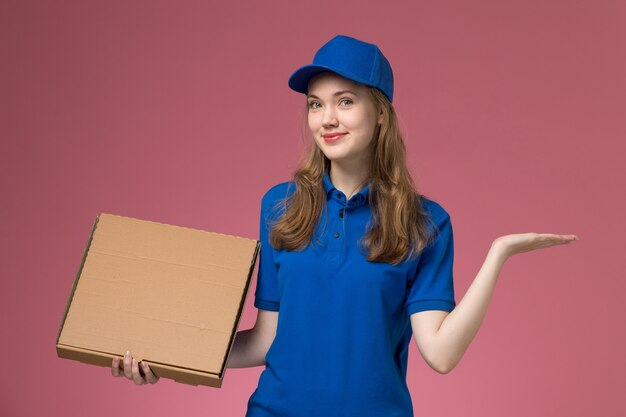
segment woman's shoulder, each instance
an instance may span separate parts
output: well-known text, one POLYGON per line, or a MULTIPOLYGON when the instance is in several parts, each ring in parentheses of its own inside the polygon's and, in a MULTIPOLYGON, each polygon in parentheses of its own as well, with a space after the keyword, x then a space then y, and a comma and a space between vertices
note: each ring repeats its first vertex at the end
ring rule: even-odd
POLYGON ((431 198, 427 197, 424 195, 419 194, 418 197, 420 202, 423 209, 436 223, 440 223, 442 221, 450 217, 450 216, 446 209, 438 202, 431 198))
POLYGON ((261 207, 265 210, 271 209, 276 207, 279 202, 283 200, 288 196, 294 192, 296 186, 295 182, 291 181, 285 181, 273 185, 268 188, 264 193, 262 197, 261 203, 261 207))
POLYGON ((279 199, 283 198, 292 193, 295 188, 295 182, 289 181, 285 181, 273 185, 268 188, 263 195, 262 200, 266 201, 279 199))

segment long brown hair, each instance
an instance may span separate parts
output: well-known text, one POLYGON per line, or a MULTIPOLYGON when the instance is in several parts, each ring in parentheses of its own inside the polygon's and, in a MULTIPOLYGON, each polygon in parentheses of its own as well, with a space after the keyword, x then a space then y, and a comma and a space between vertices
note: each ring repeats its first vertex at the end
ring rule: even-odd
MULTIPOLYGON (((391 102, 378 89, 367 86, 370 95, 374 102, 378 113, 382 110, 383 117, 382 122, 377 128, 371 145, 373 153, 369 178, 368 202, 372 215, 365 234, 359 244, 360 248, 366 252, 367 261, 389 263, 396 265, 406 259, 412 259, 435 238, 429 231, 428 224, 434 224, 422 205, 422 195, 418 194, 406 164, 406 148, 399 129, 397 116, 391 102)), ((311 242, 313 234, 326 204, 326 194, 323 184, 324 171, 330 167, 330 161, 312 139, 308 151, 293 175, 293 181, 296 186, 294 192, 287 196, 276 205, 284 207, 284 214, 273 221, 268 240, 275 249, 302 250, 311 242)))

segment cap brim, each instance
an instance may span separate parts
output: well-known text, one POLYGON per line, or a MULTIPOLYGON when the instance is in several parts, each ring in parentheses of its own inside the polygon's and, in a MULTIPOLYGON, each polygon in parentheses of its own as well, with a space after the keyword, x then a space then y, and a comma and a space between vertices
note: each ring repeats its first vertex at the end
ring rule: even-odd
POLYGON ((325 66, 310 64, 297 69, 290 77, 288 81, 289 87, 295 91, 306 94, 308 90, 308 86, 310 79, 320 73, 327 71, 333 72, 337 74, 357 82, 363 83, 363 81, 358 80, 353 76, 349 74, 343 74, 340 72, 325 66))
POLYGON ((301 93, 306 94, 308 89, 308 84, 311 78, 318 74, 322 72, 329 71, 333 71, 328 68, 323 66, 310 64, 302 67, 296 70, 290 77, 288 81, 289 87, 295 91, 301 93))

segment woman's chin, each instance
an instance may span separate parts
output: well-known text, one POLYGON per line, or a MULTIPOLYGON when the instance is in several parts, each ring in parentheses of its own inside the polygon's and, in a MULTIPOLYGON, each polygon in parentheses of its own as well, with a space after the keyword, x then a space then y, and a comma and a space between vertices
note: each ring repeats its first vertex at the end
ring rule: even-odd
POLYGON ((329 153, 324 153, 326 157, 327 158, 331 161, 335 161, 338 162, 346 159, 344 154, 340 154, 332 152, 327 152, 329 153))

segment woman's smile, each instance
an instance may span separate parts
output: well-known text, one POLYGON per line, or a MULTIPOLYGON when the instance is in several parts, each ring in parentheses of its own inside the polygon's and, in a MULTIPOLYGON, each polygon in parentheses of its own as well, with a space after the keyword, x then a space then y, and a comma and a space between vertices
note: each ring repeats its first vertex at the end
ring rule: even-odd
POLYGON ((326 142, 335 142, 339 140, 344 137, 347 133, 339 133, 341 134, 329 135, 323 135, 326 142))

